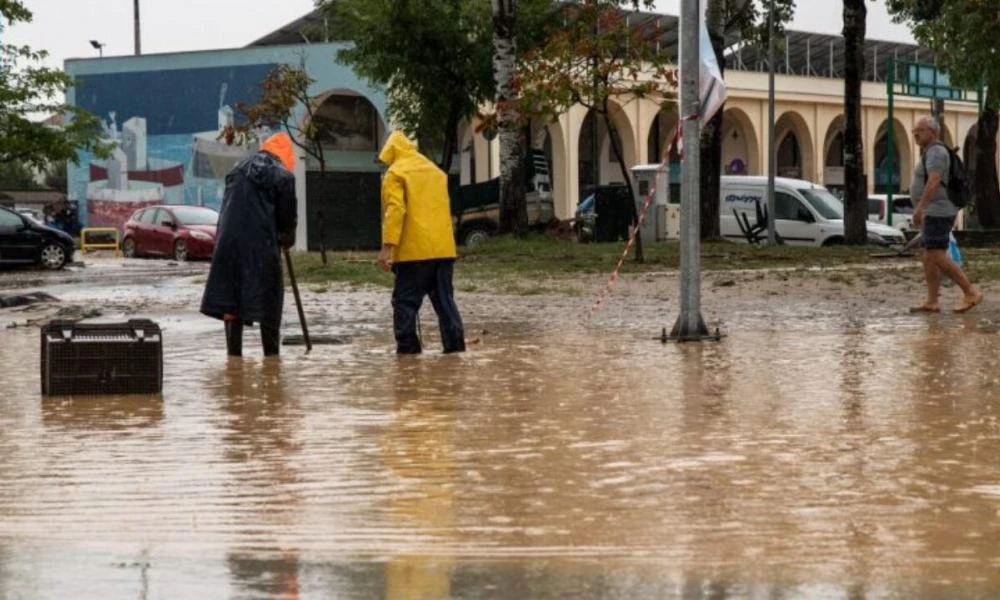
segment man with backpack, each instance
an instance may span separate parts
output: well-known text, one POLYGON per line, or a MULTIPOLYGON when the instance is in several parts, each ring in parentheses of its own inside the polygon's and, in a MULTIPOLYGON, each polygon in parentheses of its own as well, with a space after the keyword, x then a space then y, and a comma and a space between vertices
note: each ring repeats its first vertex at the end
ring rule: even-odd
POLYGON ((910 191, 911 197, 917 200, 912 221, 914 225, 920 227, 923 244, 922 258, 927 294, 922 304, 911 308, 911 312, 940 312, 939 294, 942 272, 954 281, 962 290, 964 296, 953 312, 964 313, 977 305, 983 300, 983 293, 973 286, 960 266, 952 260, 948 253, 951 231, 959 209, 966 201, 964 171, 958 158, 939 140, 940 125, 934 117, 926 116, 919 119, 912 131, 916 142, 921 149, 921 158, 915 169, 910 191))

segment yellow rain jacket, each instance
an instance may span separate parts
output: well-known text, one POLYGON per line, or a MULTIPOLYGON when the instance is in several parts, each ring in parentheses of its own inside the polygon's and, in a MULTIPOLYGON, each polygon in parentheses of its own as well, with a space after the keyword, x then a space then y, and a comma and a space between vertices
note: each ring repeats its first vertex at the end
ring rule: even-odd
POLYGON ((456 257, 456 248, 453 230, 446 174, 427 158, 419 153, 414 143, 401 133, 397 131, 390 134, 378 158, 389 167, 382 181, 381 198, 383 215, 382 224, 382 243, 394 245, 393 262, 405 262, 456 257))

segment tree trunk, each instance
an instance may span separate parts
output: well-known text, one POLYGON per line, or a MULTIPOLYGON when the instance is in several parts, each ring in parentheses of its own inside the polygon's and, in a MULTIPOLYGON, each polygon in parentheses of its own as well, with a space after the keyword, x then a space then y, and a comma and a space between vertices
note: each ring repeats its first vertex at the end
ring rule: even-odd
MULTIPOLYGON (((638 210, 636 205, 634 188, 632 182, 632 178, 628 168, 624 160, 622 148, 619 145, 617 132, 611 120, 608 110, 608 102, 605 98, 601 113, 607 129, 610 140, 612 151, 619 165, 623 179, 627 187, 633 227, 638 225, 638 210)), ((643 263, 644 259, 641 231, 635 231, 636 262, 643 263)))
POLYGON ((518 0, 492 0, 493 16, 493 71, 496 88, 496 106, 499 130, 500 206, 499 233, 527 234, 528 225, 521 132, 519 125, 519 116, 510 103, 517 96, 512 84, 516 63, 516 28, 518 9, 518 0))
POLYGON ((460 119, 457 101, 452 101, 450 105, 449 113, 445 124, 441 158, 437 165, 447 174, 450 174, 451 166, 456 146, 457 130, 460 119))
POLYGON ((866 30, 866 13, 865 0, 843 0, 843 35, 845 42, 845 98, 844 102, 845 122, 844 141, 845 213, 844 217, 845 231, 845 243, 855 245, 867 244, 867 182, 864 170, 864 152, 861 125, 861 86, 866 64, 863 49, 866 30))
POLYGON ((975 207, 980 225, 983 229, 992 229, 1000 226, 1000 185, 996 166, 997 154, 997 135, 1000 124, 1000 116, 993 102, 999 100, 994 95, 994 91, 990 90, 987 95, 985 106, 977 125, 977 135, 975 147, 975 155, 973 187, 975 198, 975 207))
MULTIPOLYGON (((700 240, 716 239, 720 237, 720 184, 722 153, 723 114, 726 108, 723 104, 712 119, 705 123, 701 133, 700 161, 700 240)), ((723 2, 716 0, 709 0, 706 10, 706 25, 720 71, 724 75, 725 61, 723 52, 725 43, 723 32, 723 2)))

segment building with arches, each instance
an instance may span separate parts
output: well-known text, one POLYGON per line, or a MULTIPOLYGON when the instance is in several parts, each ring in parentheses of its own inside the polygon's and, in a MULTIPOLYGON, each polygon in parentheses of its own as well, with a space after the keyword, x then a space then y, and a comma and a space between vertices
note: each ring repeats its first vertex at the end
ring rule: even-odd
MULTIPOLYGON (((844 117, 843 44, 842 37, 789 31, 784 55, 776 67, 776 175, 819 182, 836 191, 844 187, 843 142, 844 117)), ((909 132, 920 117, 933 113, 931 99, 895 95, 893 123, 893 170, 888 167, 888 93, 885 81, 890 67, 889 60, 919 62, 931 54, 914 45, 868 40, 864 48, 867 64, 862 91, 862 133, 869 192, 907 191, 919 150, 909 132)), ((554 124, 533 123, 531 129, 534 148, 544 149, 550 160, 557 216, 568 219, 593 185, 621 181, 620 170, 613 160, 606 127, 579 105, 562 114, 554 124)), ((742 47, 727 54, 725 77, 728 95, 723 118, 722 173, 738 175, 763 175, 767 173, 768 139, 768 67, 761 52, 742 47)), ((628 165, 660 162, 678 123, 677 104, 671 101, 662 106, 649 99, 618 98, 613 104, 612 120, 619 132, 628 165)), ((948 101, 941 104, 942 142, 958 148, 970 169, 974 164, 970 159, 975 140, 978 104, 970 101, 948 101)), ((469 133, 477 124, 471 123, 463 133, 462 182, 485 180, 487 163, 497 164, 497 146, 469 133), (480 158, 489 151, 493 154, 492 162, 480 158)), ((642 14, 663 20, 667 29, 678 26, 676 16, 642 14)), ((679 182, 679 158, 671 156, 673 179, 679 182)))
MULTIPOLYGON (((102 117, 107 136, 122 143, 106 161, 83 153, 80 166, 69 164, 69 198, 78 202, 83 224, 118 224, 136 207, 157 202, 220 205, 226 171, 254 148, 231 147, 219 139, 220 128, 237 117, 234 106, 259 98, 258 83, 279 63, 303 67, 313 80, 314 114, 324 138, 326 169, 321 172, 316 161, 301 152, 296 174, 300 216, 298 248, 377 248, 380 228, 379 171, 373 160, 389 129, 386 95, 334 59, 343 43, 308 40, 322 14, 316 10, 240 49, 69 60, 65 69, 81 83, 69 93, 69 101, 102 117)), ((778 175, 815 181, 836 189, 843 185, 843 40, 839 37, 790 31, 776 73, 776 154, 778 175)), ((889 124, 886 83, 890 58, 918 62, 929 54, 916 46, 868 40, 864 49, 868 64, 862 91, 864 165, 870 191, 908 190, 918 151, 909 133, 916 120, 933 110, 928 99, 896 96, 894 121, 889 124), (890 127, 893 134, 893 169, 888 169, 890 127)), ((572 218, 576 205, 597 185, 622 181, 621 170, 613 158, 608 128, 583 107, 575 105, 550 124, 534 120, 525 130, 533 150, 542 152, 548 161, 557 218, 572 218)), ((734 46, 726 60, 727 99, 723 119, 722 173, 756 175, 767 173, 768 141, 767 63, 759 49, 734 46)), ((611 116, 628 166, 661 161, 678 123, 676 101, 658 103, 648 99, 615 98, 611 116)), ((463 184, 485 181, 499 175, 499 143, 476 132, 478 121, 462 122, 453 174, 463 184)), ((950 146, 960 146, 970 167, 978 110, 975 103, 947 101, 942 108, 942 140, 950 146)), ((658 20, 663 31, 677 31, 677 17, 635 11, 634 20, 658 20)), ((679 165, 672 155, 672 179, 679 181, 679 165)), ((301 108, 293 118, 303 124, 306 112, 301 108)))

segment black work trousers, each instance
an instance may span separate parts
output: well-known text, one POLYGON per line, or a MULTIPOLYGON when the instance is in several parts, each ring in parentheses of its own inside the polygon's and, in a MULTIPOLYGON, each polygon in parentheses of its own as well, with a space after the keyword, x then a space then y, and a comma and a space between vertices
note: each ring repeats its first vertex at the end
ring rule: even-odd
MULTIPOLYGON (((225 330, 227 346, 227 352, 229 356, 242 356, 242 342, 244 326, 243 322, 239 320, 227 320, 225 323, 225 330)), ((280 330, 260 323, 261 338, 264 356, 275 356, 279 355, 280 347, 280 330)))
POLYGON ((395 282, 392 297, 394 331, 398 354, 414 354, 422 352, 421 342, 417 332, 417 318, 424 296, 429 296, 438 321, 444 353, 465 351, 464 327, 454 297, 452 282, 454 259, 434 259, 430 260, 395 263, 393 267, 395 282))

